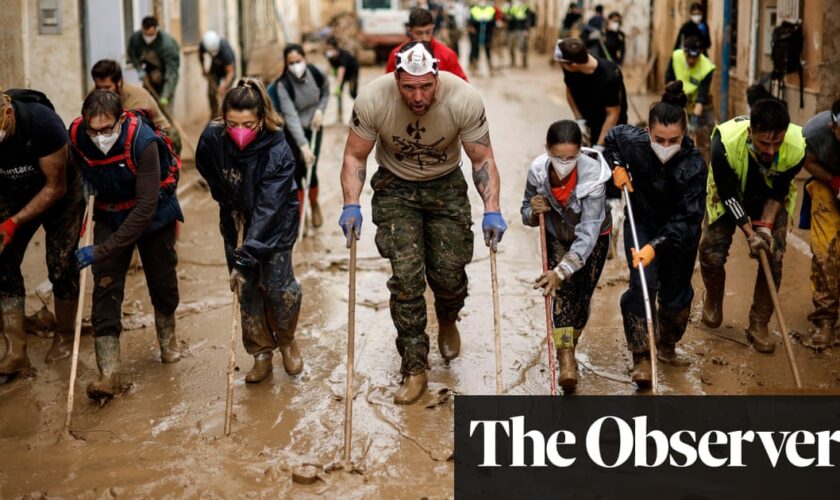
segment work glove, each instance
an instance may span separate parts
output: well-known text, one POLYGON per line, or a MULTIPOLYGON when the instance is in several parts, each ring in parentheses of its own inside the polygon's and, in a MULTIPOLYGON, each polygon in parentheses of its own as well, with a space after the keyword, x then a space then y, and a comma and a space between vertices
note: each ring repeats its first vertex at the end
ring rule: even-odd
POLYGON ((0 254, 6 246, 11 243, 14 234, 18 226, 18 224, 13 221, 11 217, 8 217, 0 226, 0 254))
POLYGON ((92 196, 96 196, 97 193, 96 190, 91 183, 86 180, 82 180, 83 194, 83 198, 87 199, 92 196))
POLYGON ((631 248, 632 259, 632 263, 634 268, 638 269, 640 261, 646 269, 650 264, 651 264, 655 257, 655 250, 650 244, 646 244, 646 245, 642 247, 641 251, 637 251, 636 248, 631 248))
POLYGON ((235 266, 230 274, 229 283, 231 291, 235 293, 239 294, 244 287, 246 283, 246 281, 244 276, 235 266))
POLYGON ((584 143, 586 144, 590 143, 589 131, 587 127, 587 121, 582 118, 574 120, 579 127, 582 135, 584 143))
POLYGON ((483 231, 486 245, 492 248, 492 251, 497 251, 497 246, 507 228, 507 226, 502 217, 500 212, 485 212, 482 224, 483 231))
POLYGON ((614 184, 619 190, 623 190, 623 187, 626 185, 629 192, 633 192, 634 190, 630 178, 629 174, 625 167, 616 166, 613 171, 612 175, 614 184))
POLYGON ((536 195, 531 198, 530 202, 532 213, 535 215, 546 213, 551 211, 551 206, 549 200, 545 196, 541 195, 536 195))
POLYGON ((840 176, 835 176, 831 178, 830 183, 831 188, 834 194, 839 201, 840 199, 840 176))
POLYGON ((85 268, 89 266, 95 262, 93 247, 94 246, 90 245, 81 248, 76 251, 75 254, 79 268, 80 270, 85 268))
POLYGON ((359 204, 351 204, 349 205, 344 205, 342 213, 339 220, 339 224, 342 229, 347 240, 347 248, 351 248, 351 235, 355 235, 355 239, 359 241, 362 223, 363 220, 359 204))
POLYGON ((338 97, 340 97, 342 94, 342 87, 337 85, 333 92, 334 95, 338 97))
POLYGON ((311 130, 314 132, 318 131, 321 128, 323 120, 323 114, 322 110, 318 109, 314 113, 311 122, 311 130))
POLYGON ((561 266, 559 266, 542 274, 535 282, 533 288, 536 289, 542 288, 542 292, 544 296, 550 295, 555 298, 556 294, 556 291, 564 281, 571 277, 571 273, 567 274, 562 270, 561 266))
POLYGON ((309 145, 305 143, 300 149, 302 157, 307 168, 310 168, 315 164, 316 158, 309 145))
POLYGON ((165 97, 161 97, 160 100, 160 104, 163 106, 168 107, 170 101, 169 98, 165 97))
POLYGON ((754 229, 752 236, 748 237, 747 241, 750 251, 750 256, 753 258, 758 258, 760 254, 760 250, 764 250, 769 255, 772 253, 773 245, 772 233, 770 229, 765 227, 758 227, 754 229))

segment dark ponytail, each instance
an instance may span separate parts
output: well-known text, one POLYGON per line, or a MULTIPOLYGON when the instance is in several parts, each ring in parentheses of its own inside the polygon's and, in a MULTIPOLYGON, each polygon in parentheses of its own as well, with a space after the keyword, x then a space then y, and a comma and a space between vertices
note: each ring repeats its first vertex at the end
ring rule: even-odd
POLYGON ((560 120, 551 124, 548 130, 546 138, 546 147, 551 147, 558 144, 573 144, 580 148, 582 144, 582 136, 580 128, 576 122, 571 120, 560 120))
POLYGON ((660 101, 653 104, 650 109, 648 122, 650 127, 659 124, 667 126, 679 122, 684 130, 687 124, 685 109, 688 103, 688 99, 686 95, 683 91, 683 81, 676 80, 666 85, 665 90, 660 101))

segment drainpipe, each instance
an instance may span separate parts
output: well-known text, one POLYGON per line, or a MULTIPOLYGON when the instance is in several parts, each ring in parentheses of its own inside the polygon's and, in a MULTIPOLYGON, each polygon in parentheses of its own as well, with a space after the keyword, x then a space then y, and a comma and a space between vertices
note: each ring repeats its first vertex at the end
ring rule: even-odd
POLYGON ((760 22, 759 13, 759 0, 751 0, 751 15, 750 17, 752 26, 750 44, 750 52, 748 72, 748 82, 751 86, 756 80, 757 63, 759 54, 759 26, 760 22))
POLYGON ((729 77, 731 53, 732 27, 732 0, 724 0, 723 5, 723 34, 721 83, 720 102, 720 121, 724 122, 728 120, 729 96, 729 77))

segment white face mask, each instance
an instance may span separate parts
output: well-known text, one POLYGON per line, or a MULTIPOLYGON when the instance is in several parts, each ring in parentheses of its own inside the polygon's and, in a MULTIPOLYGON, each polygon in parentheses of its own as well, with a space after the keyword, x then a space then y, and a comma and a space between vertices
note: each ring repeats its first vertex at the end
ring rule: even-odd
POLYGON ((331 59, 336 56, 338 55, 338 51, 334 50, 326 50, 325 53, 326 57, 331 59))
POLYGON ((663 165, 665 163, 678 153, 681 148, 682 138, 678 143, 671 146, 663 146, 657 143, 651 138, 651 147, 654 152, 663 165))
POLYGON ((107 154, 115 144, 119 138, 121 134, 121 126, 117 126, 113 132, 109 135, 104 135, 100 134, 92 138, 94 143, 97 147, 103 154, 107 154))
POLYGON ((561 180, 567 177, 572 171, 575 167, 578 161, 579 155, 576 155, 573 159, 569 160, 562 160, 559 158, 549 157, 552 167, 557 175, 561 180))
POLYGON ((300 62, 289 65, 289 69, 298 79, 302 78, 305 74, 307 67, 305 61, 300 61, 300 62))
POLYGON ((609 30, 614 32, 618 32, 620 28, 620 22, 612 21, 608 23, 608 28, 609 30))
POLYGON ((142 37, 145 43, 148 45, 152 44, 157 37, 157 34, 150 36, 143 34, 142 37))
POLYGON ((700 24, 702 21, 702 15, 698 14, 694 14, 696 15, 691 15, 691 21, 696 24, 700 24))

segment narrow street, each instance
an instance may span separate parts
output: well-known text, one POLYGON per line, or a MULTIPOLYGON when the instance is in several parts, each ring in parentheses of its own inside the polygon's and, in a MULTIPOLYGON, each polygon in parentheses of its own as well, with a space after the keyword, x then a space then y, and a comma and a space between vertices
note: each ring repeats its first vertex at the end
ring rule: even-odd
MULTIPOLYGON (((218 206, 200 186, 188 190, 181 198, 186 207, 178 248, 181 303, 177 332, 187 355, 177 364, 161 365, 153 328, 138 328, 123 332, 121 357, 127 392, 101 408, 86 398, 83 387, 98 376, 90 335, 82 338, 73 424, 78 439, 59 441, 66 405, 69 359, 47 367, 43 360, 50 341, 30 335, 30 353, 37 375, 0 386, 0 479, 4 497, 35 496, 91 498, 134 497, 270 498, 327 495, 331 498, 451 497, 454 477, 453 440, 454 397, 459 394, 493 394, 496 386, 490 262, 479 227, 484 206, 473 188, 470 193, 476 239, 473 262, 467 267, 471 290, 459 326, 462 336, 461 356, 446 367, 437 351, 434 310, 428 293, 432 344, 429 392, 419 403, 403 408, 390 402, 400 380, 386 285, 391 267, 376 251, 370 212, 371 189, 366 186, 361 203, 365 220, 358 251, 356 374, 353 427, 353 459, 362 472, 325 471, 314 485, 293 485, 290 468, 302 464, 328 465, 340 461, 343 444, 344 392, 348 296, 348 254, 337 222, 342 204, 338 176, 347 127, 335 123, 335 108, 331 101, 319 166, 325 223, 295 251, 295 273, 303 288, 303 307, 297 333, 306 367, 294 380, 285 374, 278 355, 269 382, 246 387, 243 376, 252 364, 238 336, 233 434, 223 438, 228 338, 231 332, 231 300, 218 225, 218 206)), ((573 116, 566 105, 561 73, 536 56, 529 71, 502 69, 496 78, 476 78, 472 81, 484 97, 502 183, 502 212, 509 227, 498 253, 504 386, 507 394, 533 395, 549 393, 543 298, 531 285, 540 272, 539 230, 523 226, 519 212, 528 165, 543 149, 546 128, 552 121, 573 116)), ((779 335, 774 355, 759 354, 748 346, 744 334, 758 262, 749 259, 745 242, 737 234, 729 260, 723 326, 711 331, 698 323, 704 291, 697 266, 692 321, 680 348, 693 360, 689 369, 660 367, 661 392, 670 395, 744 394, 751 389, 794 385, 779 335)), ((592 303, 592 314, 577 353, 580 370, 579 395, 635 395, 628 373, 631 363, 623 335, 619 298, 627 285, 628 271, 623 255, 608 261, 592 303)), ((811 303, 809 256, 789 240, 780 295, 788 328, 808 334, 811 303)), ((818 354, 793 341, 805 386, 840 388, 840 354, 834 348, 818 354)), ((152 312, 142 272, 135 272, 126 283, 125 325, 152 325, 152 312)), ((29 314, 36 310, 35 286, 46 278, 42 236, 25 258, 29 314)), ((190 163, 180 183, 186 186, 199 175, 190 163)), ((378 67, 363 69, 362 84, 381 74, 378 67)), ((652 98, 631 96, 644 115, 652 98)), ((375 171, 372 154, 367 177, 375 171)), ((471 180, 469 160, 464 175, 471 180)))

